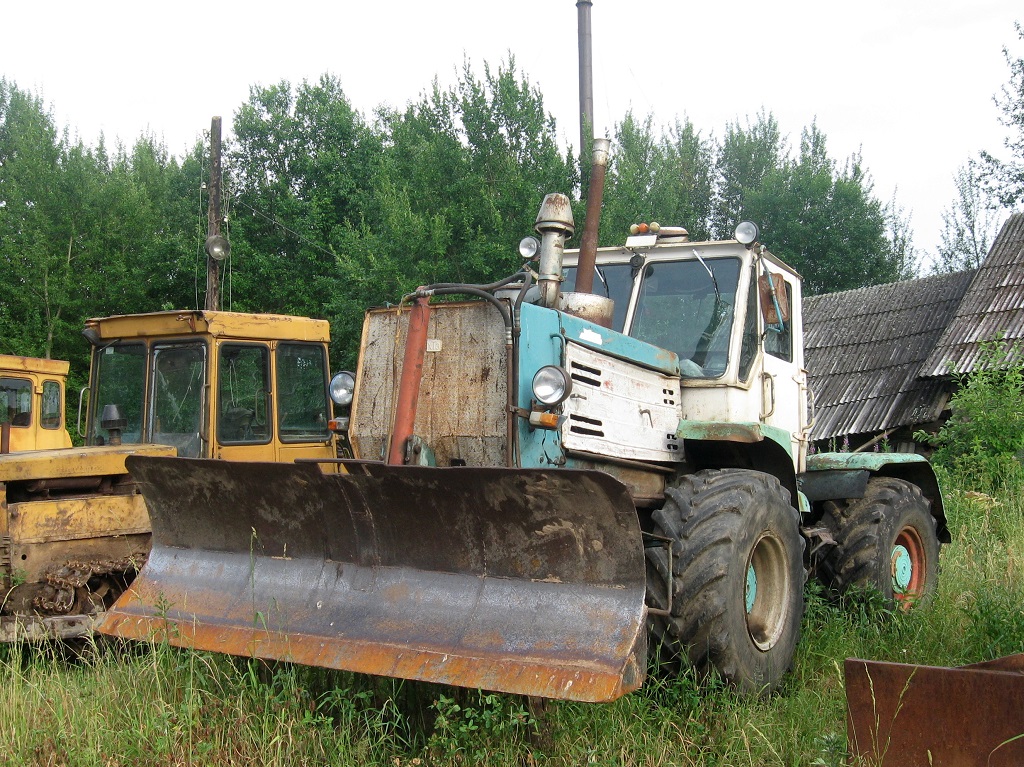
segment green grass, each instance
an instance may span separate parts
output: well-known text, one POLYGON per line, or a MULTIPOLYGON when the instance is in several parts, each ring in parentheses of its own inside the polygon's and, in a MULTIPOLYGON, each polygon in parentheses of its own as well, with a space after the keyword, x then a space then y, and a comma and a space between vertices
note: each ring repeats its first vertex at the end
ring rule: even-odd
POLYGON ((845 757, 845 704, 841 661, 850 656, 938 665, 958 665, 1024 651, 1024 498, 1018 487, 989 497, 947 484, 946 501, 954 543, 943 548, 938 597, 907 615, 893 613, 868 600, 844 605, 830 604, 811 583, 802 639, 794 667, 779 693, 766 699, 743 698, 714 682, 686 674, 673 678, 654 677, 642 690, 607 706, 548 701, 541 711, 523 698, 298 667, 268 667, 256 662, 158 645, 129 652, 109 644, 86 647, 81 658, 69 659, 54 648, 0 647, 0 765, 111 767, 123 765, 386 765, 406 767, 417 765, 840 765, 845 757))

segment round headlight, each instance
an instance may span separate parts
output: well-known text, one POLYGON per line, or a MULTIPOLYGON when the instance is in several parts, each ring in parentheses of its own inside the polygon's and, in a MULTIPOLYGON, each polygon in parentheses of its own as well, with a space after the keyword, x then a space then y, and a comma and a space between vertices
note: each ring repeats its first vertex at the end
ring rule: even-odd
POLYGON ((532 383, 533 395, 537 401, 546 406, 554 406, 564 401, 571 392, 571 380, 565 370, 557 366, 549 365, 539 369, 535 375, 532 383))
POLYGON ((355 380, 353 374, 347 371, 343 371, 335 375, 331 381, 330 386, 330 395, 332 400, 339 406, 349 406, 353 400, 355 380))
POLYGON ((521 258, 526 261, 533 260, 538 252, 540 247, 539 241, 535 238, 531 236, 526 236, 520 242, 518 248, 521 258))
POLYGON ((759 234, 759 230, 756 224, 750 221, 742 221, 737 226, 735 230, 734 236, 737 241, 744 245, 749 245, 755 242, 758 238, 759 234))

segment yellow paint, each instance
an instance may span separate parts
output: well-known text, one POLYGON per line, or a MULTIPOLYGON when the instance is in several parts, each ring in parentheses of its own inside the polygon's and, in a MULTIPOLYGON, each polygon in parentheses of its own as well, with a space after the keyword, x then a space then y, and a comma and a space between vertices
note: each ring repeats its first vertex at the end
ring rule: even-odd
MULTIPOLYGON (((11 378, 28 382, 31 390, 31 409, 27 423, 10 424, 10 452, 64 448, 72 445, 64 420, 66 388, 66 381, 70 366, 67 361, 8 355, 0 355, 0 378, 11 378), (58 385, 60 393, 59 421, 45 428, 41 422, 44 382, 58 385)), ((0 414, 0 421, 8 420, 5 414, 0 414)))
MULTIPOLYGON (((125 460, 129 455, 174 456, 178 451, 171 445, 136 444, 72 447, 63 421, 65 386, 69 366, 67 362, 0 355, 0 372, 32 381, 34 423, 38 425, 44 381, 59 381, 61 388, 61 429, 12 428, 12 448, 20 452, 0 456, 0 562, 0 587, 18 577, 34 581, 43 579, 48 569, 73 561, 117 559, 147 550, 151 524, 142 494, 109 494, 109 480, 98 490, 89 482, 74 490, 58 481, 79 478, 121 478, 120 491, 130 491, 125 460)), ((203 457, 237 461, 269 461, 290 462, 299 459, 333 459, 336 455, 335 439, 284 444, 278 435, 277 350, 282 342, 295 341, 321 346, 325 361, 330 334, 328 322, 301 317, 201 311, 176 311, 92 319, 86 322, 86 335, 100 346, 122 339, 146 342, 187 341, 206 345, 205 406, 201 427, 203 457), (258 344, 266 347, 270 376, 266 414, 268 441, 264 444, 219 444, 218 435, 219 348, 222 343, 258 344)), ((325 471, 342 470, 329 463, 325 471)), ((0 625, 0 642, 6 638, 0 625)))
POLYGON ((114 496, 109 495, 83 498, 33 501, 9 504, 10 527, 9 534, 12 545, 42 543, 57 540, 75 540, 107 536, 150 533, 150 522, 142 495, 114 496))
POLYGON ((325 342, 331 340, 328 321, 295 316, 195 310, 116 316, 86 320, 86 330, 92 328, 102 340, 201 335, 240 340, 283 340, 325 342))
POLYGON ((160 445, 126 445, 122 446, 103 446, 31 451, 16 454, 0 455, 0 482, 26 481, 57 478, 118 475, 126 473, 125 458, 132 454, 172 456, 176 454, 174 447, 160 445))

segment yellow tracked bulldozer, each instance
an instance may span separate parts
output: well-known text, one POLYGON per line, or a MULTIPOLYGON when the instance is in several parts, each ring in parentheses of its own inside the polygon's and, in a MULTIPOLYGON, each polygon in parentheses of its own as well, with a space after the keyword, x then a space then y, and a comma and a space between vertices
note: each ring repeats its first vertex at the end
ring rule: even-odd
POLYGON ((336 440, 331 428, 333 414, 328 395, 328 322, 306 318, 211 311, 174 311, 87 320, 84 334, 93 347, 88 397, 80 399, 78 429, 86 445, 73 448, 63 422, 66 362, 0 357, 0 404, 6 404, 12 452, 0 456, 0 641, 83 636, 91 631, 98 615, 113 603, 145 561, 150 547, 150 522, 144 501, 124 465, 128 456, 184 456, 237 461, 287 461, 336 457, 336 440))
POLYGON ((151 509, 154 552, 136 580, 107 614, 100 631, 128 638, 161 638, 177 645, 326 667, 556 698, 607 702, 641 685, 653 651, 667 652, 755 693, 774 689, 791 663, 799 634, 805 577, 812 569, 836 589, 871 583, 900 605, 909 605, 934 589, 939 542, 947 537, 941 497, 929 464, 910 455, 807 455, 811 412, 803 363, 799 276, 758 242, 756 227, 743 223, 732 241, 691 242, 683 228, 639 224, 623 246, 596 249, 596 230, 584 234, 582 253, 563 250, 575 228, 568 198, 549 194, 535 222, 538 236, 520 243, 525 267, 512 277, 489 285, 425 285, 395 307, 370 310, 365 319, 348 432, 355 458, 338 474, 332 464, 233 464, 199 459, 132 456, 127 463, 151 509))

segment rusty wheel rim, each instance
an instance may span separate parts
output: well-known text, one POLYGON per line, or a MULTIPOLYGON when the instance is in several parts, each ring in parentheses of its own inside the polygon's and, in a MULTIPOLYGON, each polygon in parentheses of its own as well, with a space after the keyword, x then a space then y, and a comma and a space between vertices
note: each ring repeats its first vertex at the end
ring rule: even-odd
POLYGON ((901 608, 906 609, 922 596, 926 585, 927 561, 923 540, 918 530, 910 525, 901 529, 896 537, 891 551, 890 566, 891 582, 894 596, 901 608))

